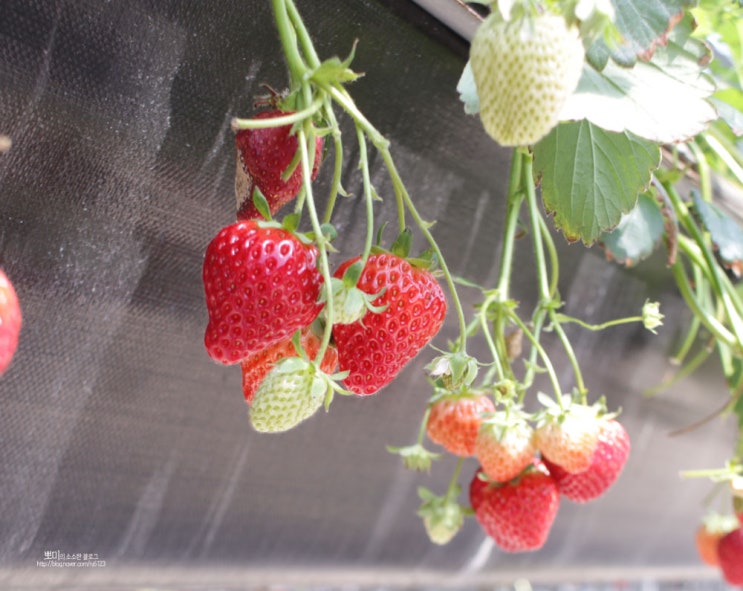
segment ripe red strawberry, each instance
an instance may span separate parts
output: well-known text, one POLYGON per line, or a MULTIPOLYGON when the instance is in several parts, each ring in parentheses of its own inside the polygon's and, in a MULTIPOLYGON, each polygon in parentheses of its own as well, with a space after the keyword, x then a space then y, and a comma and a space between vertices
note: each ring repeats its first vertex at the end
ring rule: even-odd
POLYGON ((209 320, 205 335, 205 345, 208 353, 216 361, 226 364, 237 363, 252 354, 289 337, 298 329, 308 326, 318 315, 322 307, 318 300, 323 279, 316 266, 317 249, 310 244, 305 244, 295 235, 281 228, 264 227, 253 221, 236 222, 222 229, 207 247, 203 269, 203 277, 209 320))
POLYGON ((452 395, 439 399, 431 407, 426 426, 428 436, 433 441, 443 446, 446 450, 455 455, 465 457, 474 455, 475 441, 482 419, 483 414, 495 411, 495 407, 492 401, 488 396, 472 392, 465 395, 452 395))
POLYGON ((475 449, 475 454, 480 463, 483 470, 490 479, 497 482, 507 482, 519 475, 523 470, 533 462, 536 449, 534 431, 519 411, 511 408, 508 413, 501 411, 482 422, 476 438, 475 449))
POLYGON ((22 323, 22 317, 18 297, 12 284, 4 272, 0 269, 0 377, 10 364, 17 348, 20 330, 22 323))
MULTIPOLYGON (((272 345, 265 349, 253 354, 241 361, 242 379, 242 387, 245 400, 250 405, 256 392, 266 375, 275 365, 280 360, 290 357, 296 357, 297 353, 290 337, 272 345)), ((308 328, 302 331, 300 344, 310 360, 314 360, 320 348, 321 340, 311 329, 308 328)), ((320 366, 325 373, 332 374, 336 370, 338 357, 335 347, 331 346, 327 348, 322 362, 320 366)))
POLYGON ((544 460, 562 495, 577 503, 585 503, 602 495, 616 480, 624 467, 630 451, 630 441, 629 436, 623 426, 614 419, 605 419, 600 421, 600 429, 597 446, 590 465, 585 471, 573 475, 560 466, 544 458, 544 460))
POLYGON ((568 27, 563 16, 545 13, 532 18, 519 16, 506 22, 496 9, 479 26, 471 44, 470 61, 480 102, 480 118, 487 133, 500 144, 506 146, 530 145, 542 138, 558 123, 563 106, 578 84, 584 59, 584 49, 578 30, 574 27, 568 27))
POLYGON ((719 561, 719 565, 726 581, 732 585, 743 585, 743 528, 739 527, 721 538, 718 543, 717 550, 719 561))
POLYGON ((312 363, 298 357, 291 357, 278 362, 266 375, 255 394, 250 412, 250 421, 255 430, 262 432, 279 432, 289 430, 314 414, 322 405, 328 395, 329 377, 322 375, 312 363))
MULTIPOLYGON (((287 179, 281 178, 296 159, 298 145, 298 137, 291 133, 292 125, 285 126, 242 130, 237 132, 235 141, 238 154, 238 160, 254 185, 258 187, 268 202, 271 214, 296 197, 300 190, 303 180, 301 167, 296 160, 296 166, 287 179)), ((244 198, 238 209, 238 219, 247 219, 262 218, 252 200, 253 185, 249 183, 244 198)), ((315 143, 315 150, 311 180, 315 179, 318 173, 322 157, 323 139, 317 136, 315 143)), ((258 119, 271 119, 293 113, 274 109, 260 112, 254 117, 258 119)))
POLYGON ((595 408, 580 404, 573 403, 563 411, 556 407, 552 407, 546 411, 536 430, 536 438, 537 446, 544 457, 553 463, 560 466, 569 473, 576 474, 587 470, 591 465, 598 442, 600 427, 600 421, 595 408))
MULTIPOLYGON (((383 293, 371 303, 375 306, 387 306, 382 312, 368 312, 358 321, 348 324, 334 324, 333 334, 338 350, 340 372, 349 371, 349 375, 342 381, 346 388, 359 395, 371 395, 390 383, 408 362, 436 335, 443 323, 447 306, 443 291, 433 276, 428 270, 412 266, 408 261, 393 254, 386 253, 370 255, 357 285, 360 290, 368 294, 375 294, 385 289, 383 293)), ((335 273, 335 277, 342 277, 346 268, 358 259, 358 257, 342 264, 335 273)))
POLYGON ((703 562, 711 566, 719 566, 718 545, 721 538, 732 531, 738 528, 739 524, 736 517, 728 515, 721 515, 712 513, 706 516, 695 532, 695 544, 699 555, 703 562))
POLYGON ((470 485, 470 502, 478 521, 486 533, 503 549, 510 552, 519 552, 539 549, 544 545, 559 508, 559 493, 556 485, 544 466, 541 462, 535 461, 534 469, 507 483, 494 483, 481 479, 482 469, 478 470, 470 485))

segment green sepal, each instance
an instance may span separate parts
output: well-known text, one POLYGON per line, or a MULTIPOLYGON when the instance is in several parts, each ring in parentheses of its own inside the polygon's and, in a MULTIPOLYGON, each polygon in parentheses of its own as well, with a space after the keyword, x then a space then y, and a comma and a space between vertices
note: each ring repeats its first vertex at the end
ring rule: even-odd
POLYGON ((273 219, 270 211, 270 207, 265 197, 257 185, 255 185, 253 191, 251 198, 257 210, 260 214, 266 221, 270 221, 273 219))
POLYGON ((393 254, 403 259, 407 259, 412 245, 412 232, 408 227, 400 233, 391 246, 390 251, 393 254))
POLYGON ((356 286, 360 277, 364 267, 361 258, 350 265, 345 271, 342 279, 343 285, 349 288, 356 286))
MULTIPOLYGON (((301 218, 299 214, 295 212, 292 212, 284 217, 282 221, 282 227, 287 231, 295 234, 300 222, 301 218)), ((309 238, 306 234, 305 237, 309 238)))
POLYGON ((349 55, 344 61, 336 56, 329 59, 323 62, 313 71, 309 74, 309 78, 320 85, 328 85, 341 84, 354 81, 363 75, 363 73, 357 73, 350 69, 350 65, 354 58, 358 40, 355 40, 349 55))
POLYGON ((411 446, 397 447, 387 446, 387 452, 398 455, 402 458, 405 468, 417 471, 428 472, 431 466, 431 462, 440 458, 441 454, 432 452, 424 448, 422 444, 416 444, 411 446))

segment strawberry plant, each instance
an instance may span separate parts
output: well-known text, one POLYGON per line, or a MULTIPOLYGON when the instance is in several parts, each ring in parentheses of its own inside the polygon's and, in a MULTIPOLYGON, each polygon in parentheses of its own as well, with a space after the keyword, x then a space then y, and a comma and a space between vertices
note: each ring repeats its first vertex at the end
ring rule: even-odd
MULTIPOLYGON (((562 497, 581 504, 600 498, 617 479, 630 456, 630 438, 617 412, 610 412, 611 393, 590 392, 566 328, 569 323, 595 332, 633 321, 656 333, 664 318, 656 301, 637 302, 638 315, 592 324, 564 313, 559 287, 560 261, 551 224, 569 241, 603 248, 608 259, 631 268, 662 248, 673 278, 692 315, 688 335, 673 360, 680 368, 673 378, 659 383, 658 391, 689 374, 714 352, 729 386, 729 400, 717 414, 735 414, 742 436, 724 467, 687 473, 730 483, 735 495, 743 472, 743 299, 734 279, 743 274, 743 230, 715 201, 713 177, 743 185, 743 160, 736 146, 743 118, 743 71, 721 65, 703 39, 720 27, 724 34, 716 42, 741 58, 737 28, 724 24, 741 13, 739 5, 689 0, 501 0, 492 2, 474 37, 458 89, 466 112, 481 119, 485 133, 512 152, 497 277, 491 286, 455 275, 395 164, 390 143, 357 107, 347 87, 359 76, 350 68, 353 56, 321 60, 293 0, 271 0, 290 81, 288 90, 270 97, 271 110, 232 120, 238 152, 236 183, 239 222, 225 227, 206 250, 204 278, 209 320, 204 343, 210 356, 221 364, 241 364, 252 426, 259 432, 277 432, 296 427, 332 402, 334 393, 364 397, 383 392, 412 359, 433 343, 448 311, 458 326, 458 334, 431 358, 420 384, 430 392, 415 443, 387 448, 412 469, 426 471, 446 452, 459 458, 443 496, 421 487, 419 515, 432 542, 448 543, 471 515, 504 551, 537 551, 546 541, 562 497), (344 113, 355 129, 365 226, 362 252, 340 253, 345 261, 331 270, 335 215, 344 208, 341 176, 346 152, 336 111, 344 113), (526 310, 511 296, 516 248, 529 248, 534 260, 530 271, 537 304, 526 310), (374 205, 380 199, 395 200, 398 238, 386 249, 374 205), (379 195, 370 178, 369 147, 377 151, 393 185, 392 195, 379 195), (317 205, 314 182, 320 165, 331 166, 332 176, 323 213, 317 205), (459 477, 467 457, 480 464, 463 502, 459 477), (559 374, 544 335, 552 333, 571 371, 559 374), (461 290, 474 294, 478 304, 466 311, 461 290), (291 201, 294 209, 279 222, 271 217, 291 201), (424 242, 423 252, 410 256, 413 241, 424 242)), ((739 534, 731 535, 720 558, 739 552, 739 534)))

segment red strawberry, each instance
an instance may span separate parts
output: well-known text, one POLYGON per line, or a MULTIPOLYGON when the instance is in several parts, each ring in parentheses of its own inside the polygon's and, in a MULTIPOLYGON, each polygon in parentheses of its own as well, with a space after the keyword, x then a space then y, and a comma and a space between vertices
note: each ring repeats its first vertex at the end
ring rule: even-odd
POLYGON ((577 503, 585 503, 600 496, 615 482, 622 470, 630 453, 630 440, 628 434, 621 424, 614 420, 601 420, 597 446, 590 465, 585 471, 576 474, 572 474, 559 465, 555 464, 544 458, 545 463, 556 482, 562 495, 577 503))
MULTIPOLYGON (((244 172, 249 176, 253 184, 247 182, 247 190, 238 209, 238 219, 263 218, 255 207, 252 198, 253 186, 257 186, 265 197, 273 214, 290 201, 299 193, 303 180, 301 166, 296 158, 298 146, 298 137, 291 133, 292 125, 283 126, 258 129, 249 129, 238 131, 236 135, 236 146, 238 154, 238 161, 242 164, 244 172), (292 164, 297 165, 287 179, 281 178, 292 164)), ((323 139, 317 136, 315 143, 315 152, 311 180, 315 179, 318 173, 322 157, 323 139)), ((291 111, 270 110, 259 112, 254 119, 270 119, 291 114, 291 111)))
POLYGON ((736 517, 728 515, 721 515, 712 513, 706 516, 695 532, 695 543, 699 555, 703 562, 711 566, 719 566, 718 545, 721 538, 732 531, 738 528, 739 524, 736 517))
MULTIPOLYGON (((241 361, 242 377, 242 389, 246 401, 250 406, 254 395, 266 375, 275 364, 282 359, 289 357, 296 357, 297 353, 290 337, 272 345, 265 349, 253 354, 241 361)), ((314 360, 319 350, 321 341, 310 328, 302 331, 300 343, 310 360, 314 360)), ((335 347, 327 347, 321 366, 322 371, 331 375, 336 369, 338 356, 335 347)))
POLYGON ((719 561, 719 565, 726 581, 732 585, 743 585, 743 528, 739 527, 721 538, 718 543, 717 550, 719 561))
MULTIPOLYGON (((390 383, 408 362, 436 335, 443 323, 447 306, 443 291, 433 276, 428 270, 412 266, 407 260, 392 254, 384 253, 370 256, 357 284, 360 290, 368 294, 375 294, 384 289, 383 293, 371 303, 375 306, 387 306, 382 312, 368 312, 358 321, 348 324, 334 324, 333 335, 338 349, 340 371, 350 371, 343 383, 347 389, 359 395, 371 395, 390 383)), ((335 277, 342 277, 346 268, 356 261, 358 257, 342 264, 335 273, 335 277)))
POLYGON ((317 249, 309 244, 305 244, 295 235, 281 228, 262 226, 253 221, 242 221, 223 228, 211 242, 206 251, 203 269, 203 277, 209 320, 205 335, 205 345, 208 353, 216 361, 226 364, 233 364, 273 344, 290 337, 298 329, 308 326, 318 315, 322 307, 318 300, 323 280, 316 266, 317 249))
POLYGON ((519 552, 539 549, 544 545, 559 508, 559 493, 556 485, 543 464, 535 460, 534 469, 505 484, 490 482, 481 478, 484 474, 480 468, 470 484, 470 502, 478 521, 486 533, 503 549, 510 552, 519 552))
POLYGON ((476 438, 475 447, 475 454, 480 463, 483 470, 490 479, 497 482, 507 482, 516 477, 533 462, 536 451, 534 432, 521 412, 513 408, 507 412, 501 411, 483 421, 476 438))
POLYGON ((598 442, 600 424, 595 407, 574 403, 563 410, 555 406, 548 408, 538 426, 536 432, 536 438, 537 446, 545 458, 562 467, 565 471, 575 474, 587 470, 591 465, 598 442))
POLYGON ((18 345, 19 335, 22 323, 22 316, 17 295, 11 282, 2 270, 0 270, 0 377, 10 364, 18 345))
POLYGON ((482 414, 495 411, 495 406, 488 396, 469 392, 467 395, 455 395, 447 396, 437 401, 432 405, 428 418, 426 427, 429 438, 436 443, 441 445, 452 454, 465 457, 474 455, 475 440, 482 420, 482 414))

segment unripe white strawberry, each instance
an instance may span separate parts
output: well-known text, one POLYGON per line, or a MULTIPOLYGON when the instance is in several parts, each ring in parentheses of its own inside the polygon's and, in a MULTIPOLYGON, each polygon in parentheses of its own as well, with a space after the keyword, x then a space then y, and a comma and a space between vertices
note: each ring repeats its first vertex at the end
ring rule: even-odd
POLYGON ((524 146, 536 143, 557 125, 565 101, 574 92, 581 75, 584 58, 583 44, 576 28, 567 26, 563 16, 548 14, 519 18, 506 22, 498 11, 494 11, 479 26, 471 44, 470 58, 480 102, 480 116, 487 133, 502 146, 524 146))
POLYGON ((324 402, 328 389, 328 382, 309 361, 295 357, 282 360, 272 368, 261 383, 253 398, 250 414, 251 425, 259 432, 279 432, 289 430, 314 414, 324 402))

